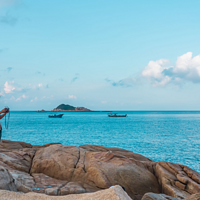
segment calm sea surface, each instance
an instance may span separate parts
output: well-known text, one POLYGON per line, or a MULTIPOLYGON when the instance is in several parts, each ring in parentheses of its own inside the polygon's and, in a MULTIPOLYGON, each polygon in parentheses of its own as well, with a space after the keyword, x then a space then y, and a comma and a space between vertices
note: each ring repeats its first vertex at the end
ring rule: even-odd
POLYGON ((126 149, 143 155, 153 160, 158 161, 163 160, 186 165, 200 172, 200 112, 180 111, 158 111, 131 111, 117 112, 123 114, 127 113, 129 117, 123 118, 108 118, 106 112, 82 113, 65 113, 62 119, 56 119, 48 118, 48 113, 24 112, 17 112, 11 112, 8 131, 4 128, 4 119, 1 120, 3 131, 2 139, 27 142, 36 145, 36 144, 41 145, 48 143, 59 143, 77 146, 85 144, 93 144, 111 147, 117 147, 126 149))

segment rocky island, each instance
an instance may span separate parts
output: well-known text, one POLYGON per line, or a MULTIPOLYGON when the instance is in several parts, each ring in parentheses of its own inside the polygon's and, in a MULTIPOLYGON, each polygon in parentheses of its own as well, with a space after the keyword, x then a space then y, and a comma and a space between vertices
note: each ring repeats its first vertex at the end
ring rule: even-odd
POLYGON ((76 107, 66 104, 68 105, 62 104, 60 104, 60 105, 53 109, 52 111, 59 112, 92 112, 92 111, 84 107, 76 107))
POLYGON ((43 109, 36 112, 96 112, 94 111, 93 111, 84 107, 76 107, 66 104, 61 104, 55 108, 54 109, 49 111, 46 111, 43 109))
POLYGON ((119 148, 112 148, 94 145, 83 145, 78 147, 67 145, 63 145, 59 143, 52 143, 41 146, 37 145, 32 145, 28 143, 2 140, 0 144, 0 200, 8 199, 23 200, 23 199, 36 200, 42 199, 49 200, 84 200, 88 199, 125 200, 175 200, 179 199, 192 200, 200 199, 200 174, 185 165, 177 164, 164 161, 156 162, 139 154, 119 148))

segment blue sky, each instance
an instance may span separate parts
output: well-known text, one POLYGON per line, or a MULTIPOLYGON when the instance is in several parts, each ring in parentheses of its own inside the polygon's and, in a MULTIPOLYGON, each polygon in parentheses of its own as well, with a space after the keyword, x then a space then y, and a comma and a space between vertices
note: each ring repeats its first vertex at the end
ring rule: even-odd
POLYGON ((141 1, 127 0, 123 1, 113 0, 87 0, 83 1, 79 0, 45 0, 41 1, 21 0, 0 0, 0 107, 8 106, 13 110, 23 110, 52 109, 62 103, 85 107, 96 110, 200 110, 200 15, 199 11, 200 1, 196 0, 141 1))

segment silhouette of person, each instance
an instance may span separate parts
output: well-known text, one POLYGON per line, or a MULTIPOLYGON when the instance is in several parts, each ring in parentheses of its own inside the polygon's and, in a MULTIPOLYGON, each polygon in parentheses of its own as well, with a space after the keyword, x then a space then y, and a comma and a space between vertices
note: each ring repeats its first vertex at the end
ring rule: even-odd
MULTIPOLYGON (((0 119, 2 119, 8 112, 9 114, 9 109, 5 108, 1 110, 0 113, 0 119), (2 113, 3 113, 3 114, 2 115, 2 113)), ((0 122, 0 141, 1 143, 2 131, 2 127, 0 122)))

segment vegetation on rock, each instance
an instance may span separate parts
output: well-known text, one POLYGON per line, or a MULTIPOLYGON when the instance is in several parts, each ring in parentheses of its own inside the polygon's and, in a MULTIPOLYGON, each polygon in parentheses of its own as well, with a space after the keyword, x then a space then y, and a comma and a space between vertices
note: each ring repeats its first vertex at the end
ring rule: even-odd
POLYGON ((56 109, 65 110, 75 110, 75 107, 67 104, 68 105, 64 104, 60 104, 57 108, 56 106, 56 109))

